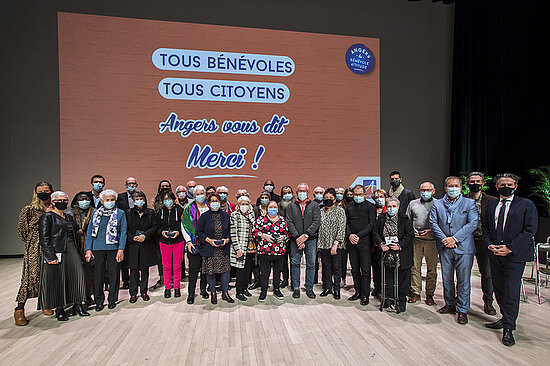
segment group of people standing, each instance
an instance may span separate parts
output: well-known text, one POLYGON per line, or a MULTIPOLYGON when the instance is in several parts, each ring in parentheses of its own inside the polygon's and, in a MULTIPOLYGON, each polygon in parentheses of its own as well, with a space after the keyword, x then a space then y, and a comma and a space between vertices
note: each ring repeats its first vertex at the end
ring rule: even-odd
POLYGON ((27 299, 38 296, 38 309, 63 321, 70 315, 89 316, 88 306, 95 305, 95 311, 103 311, 107 291, 107 306, 111 309, 117 305, 121 267, 123 287, 129 289, 129 302, 148 301, 149 266, 157 265, 160 279, 152 288, 164 287, 164 298, 181 297, 181 282, 185 276, 185 262, 187 257, 189 279, 187 303, 194 304, 200 274, 200 296, 218 304, 217 287, 221 286, 221 299, 230 303, 236 302, 229 293, 230 277, 235 277, 236 299, 245 301, 252 296, 249 290, 260 288, 259 302, 266 300, 271 274, 274 298, 285 299, 281 289, 290 286, 293 298, 300 298, 301 262, 305 256, 305 294, 313 300, 319 257, 322 265, 322 298, 331 295, 337 300, 341 299, 340 290, 345 283, 349 256, 355 293, 348 299, 368 306, 370 296, 385 300, 381 308, 393 308, 398 312, 406 311, 406 304, 421 301, 422 283, 421 270, 424 257, 427 265, 425 303, 434 306, 434 294, 437 281, 437 263, 441 263, 445 304, 438 312, 457 314, 458 324, 466 324, 470 303, 470 281, 474 254, 482 276, 484 311, 489 315, 497 315, 493 305, 493 290, 503 318, 485 326, 503 330, 503 344, 514 345, 513 332, 519 309, 519 288, 525 263, 533 259, 533 239, 537 225, 537 212, 532 202, 514 195, 519 178, 512 174, 499 174, 495 180, 500 199, 482 193, 483 174, 475 171, 467 177, 468 195, 462 195, 462 179, 452 176, 445 179, 445 196, 436 200, 434 183, 425 182, 420 185, 420 199, 403 186, 400 172, 395 171, 390 174, 390 190, 377 189, 369 199, 362 184, 347 189, 314 187, 312 198, 307 183, 300 183, 297 187, 283 186, 279 195, 275 193, 273 180, 266 181, 256 203, 252 202, 246 189, 237 189, 235 204, 228 200, 228 187, 201 186, 192 180, 173 189, 169 181, 161 180, 151 208, 135 177, 126 179, 126 192, 119 193, 105 188, 105 178, 99 174, 91 178, 92 190, 76 193, 69 206, 68 194, 54 190, 48 182, 40 182, 35 187, 32 202, 21 211, 18 226, 19 235, 25 244, 22 278, 14 316, 16 325, 27 325, 24 308, 27 299), (392 252, 400 258, 397 270, 380 264, 392 252), (382 270, 385 276, 384 287, 381 278, 382 270))

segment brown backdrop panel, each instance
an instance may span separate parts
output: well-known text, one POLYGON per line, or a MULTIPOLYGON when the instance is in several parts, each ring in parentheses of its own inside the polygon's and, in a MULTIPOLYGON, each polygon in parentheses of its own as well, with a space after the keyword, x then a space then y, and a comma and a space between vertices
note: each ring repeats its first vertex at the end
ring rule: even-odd
POLYGON ((380 144, 379 39, 368 38, 134 19, 64 13, 58 13, 60 102, 61 166, 61 188, 71 194, 83 189, 89 189, 89 177, 98 172, 107 178, 107 187, 122 191, 126 176, 135 176, 146 193, 155 194, 159 179, 171 180, 173 187, 197 176, 227 174, 247 174, 258 178, 204 178, 195 180, 204 185, 227 185, 232 192, 241 187, 249 189, 255 198, 266 179, 273 179, 278 187, 285 184, 295 185, 302 181, 313 185, 334 186, 348 186, 359 176, 380 176, 380 144), (152 63, 151 54, 160 47, 169 48, 288 56, 295 61, 295 72, 289 77, 158 70, 152 63), (284 83, 290 89, 290 99, 284 104, 166 100, 158 93, 158 82, 167 77, 284 83), (214 134, 194 133, 184 138, 177 133, 159 133, 159 123, 165 120, 174 111, 180 119, 215 119, 220 127, 224 120, 256 120, 261 128, 275 113, 291 120, 282 136, 264 135, 261 131, 254 135, 214 134), (188 156, 195 142, 202 146, 209 144, 216 151, 237 152, 241 146, 247 149, 246 164, 242 169, 185 169, 188 156), (346 65, 344 56, 348 47, 356 43, 364 43, 376 57, 376 65, 370 73, 362 75, 353 74, 346 65), (250 169, 259 144, 267 147, 257 170, 250 169))

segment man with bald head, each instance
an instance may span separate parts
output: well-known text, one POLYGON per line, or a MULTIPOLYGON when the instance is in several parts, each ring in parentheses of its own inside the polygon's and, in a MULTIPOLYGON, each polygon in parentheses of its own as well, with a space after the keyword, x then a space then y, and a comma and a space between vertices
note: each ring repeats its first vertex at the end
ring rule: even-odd
POLYGON ((187 191, 188 203, 191 203, 194 199, 194 195, 193 195, 195 187, 197 186, 197 183, 193 180, 191 180, 186 183, 187 191))
POLYGON ((430 228, 429 218, 429 214, 434 202, 435 187, 433 183, 429 182, 423 182, 419 188, 420 198, 412 200, 407 207, 406 213, 413 224, 414 232, 415 236, 413 241, 414 255, 414 263, 411 272, 411 295, 408 301, 410 303, 415 303, 421 300, 422 282, 421 271, 423 258, 425 258, 427 266, 426 282, 425 289, 426 296, 425 303, 430 306, 435 304, 433 297, 435 291, 437 280, 437 274, 438 254, 435 243, 435 238, 430 228))
MULTIPOLYGON (((138 184, 136 178, 132 177, 128 177, 125 182, 126 190, 125 192, 118 193, 116 201, 116 206, 120 209, 124 211, 127 215, 129 210, 134 207, 134 201, 131 195, 137 190, 138 184)), ((123 268, 121 270, 121 274, 123 283, 121 289, 129 289, 129 269, 123 268)))

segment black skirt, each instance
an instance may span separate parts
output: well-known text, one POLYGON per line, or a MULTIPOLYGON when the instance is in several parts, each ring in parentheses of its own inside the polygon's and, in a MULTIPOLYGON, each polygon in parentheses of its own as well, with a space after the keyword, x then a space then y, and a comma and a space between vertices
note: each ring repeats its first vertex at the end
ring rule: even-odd
POLYGON ((38 310, 45 309, 54 309, 60 307, 65 307, 74 304, 86 302, 86 287, 84 270, 80 255, 76 248, 75 241, 68 235, 66 251, 62 254, 60 263, 55 265, 46 263, 42 258, 41 276, 38 299, 38 310))

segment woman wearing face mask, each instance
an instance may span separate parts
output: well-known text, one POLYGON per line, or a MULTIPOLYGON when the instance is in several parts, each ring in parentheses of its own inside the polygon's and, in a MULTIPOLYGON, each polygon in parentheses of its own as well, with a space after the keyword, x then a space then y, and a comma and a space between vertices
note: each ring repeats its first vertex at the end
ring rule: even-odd
POLYGON ((157 195, 155 197, 153 204, 153 209, 157 212, 164 206, 163 203, 163 199, 162 197, 166 191, 172 191, 171 184, 168 180, 161 180, 159 183, 157 191, 157 195))
MULTIPOLYGON (((17 231, 20 238, 25 244, 21 282, 16 299, 17 305, 14 312, 15 325, 20 326, 24 326, 29 323, 24 314, 24 307, 27 300, 38 296, 40 278, 41 258, 41 253, 39 241, 39 227, 38 223, 41 216, 52 209, 51 199, 52 187, 50 183, 43 181, 35 185, 31 203, 23 208, 19 214, 17 231)), ((42 311, 44 315, 52 315, 54 310, 46 309, 42 311)))
MULTIPOLYGON (((282 201, 278 203, 279 211, 279 215, 286 219, 286 212, 289 205, 294 199, 292 187, 287 185, 282 187, 281 192, 282 201)), ((286 250, 284 255, 282 267, 280 288, 284 288, 289 286, 290 268, 290 250, 286 250)))
POLYGON ((230 256, 231 266, 237 269, 236 286, 236 298, 242 301, 247 301, 247 296, 252 296, 247 289, 248 280, 250 276, 252 268, 256 260, 256 246, 252 235, 252 231, 255 218, 249 197, 245 196, 240 196, 237 202, 237 209, 231 214, 230 219, 231 247, 230 256))
MULTIPOLYGON (((348 259, 349 253, 347 249, 342 253, 341 260, 341 279, 340 288, 344 288, 346 285, 346 281, 348 265, 348 259)), ((343 199, 341 203, 344 209, 350 204, 354 201, 353 194, 351 187, 344 190, 343 199)))
MULTIPOLYGON (((414 232, 412 223, 406 214, 399 213, 400 202, 395 198, 389 196, 386 200, 386 206, 387 212, 379 216, 374 225, 373 232, 373 237, 375 244, 384 252, 391 250, 399 252, 400 260, 400 265, 398 271, 398 298, 396 302, 396 312, 402 312, 406 311, 407 296, 410 286, 410 273, 413 262, 413 247, 412 243, 414 236, 414 232)), ((381 290, 386 292, 386 302, 383 306, 386 308, 390 306, 390 302, 394 300, 394 268, 385 267, 386 288, 381 290)))
POLYGON ((271 267, 273 267, 273 293, 276 298, 282 300, 284 297, 279 288, 279 281, 283 258, 286 251, 286 244, 290 238, 288 229, 286 219, 278 214, 278 204, 274 201, 270 201, 267 208, 267 215, 257 219, 254 225, 253 234, 257 241, 258 257, 260 265, 261 281, 261 293, 258 300, 262 302, 266 300, 269 279, 271 271, 271 267))
MULTIPOLYGON (((382 252, 379 246, 375 244, 373 239, 372 248, 372 254, 371 252, 372 259, 371 263, 373 286, 373 290, 372 295, 376 298, 380 298, 381 292, 381 270, 380 261, 382 252)), ((388 197, 387 192, 383 189, 378 189, 373 193, 373 197, 375 204, 378 218, 386 213, 386 200, 388 197)))
POLYGON ((181 230, 182 217, 184 209, 177 203, 175 195, 170 191, 165 190, 161 196, 163 203, 163 207, 157 212, 156 216, 160 250, 162 259, 164 286, 165 287, 164 298, 171 298, 171 274, 173 269, 173 277, 174 297, 181 297, 180 284, 182 259, 185 243, 181 230))
POLYGON ((345 207, 350 204, 353 203, 354 199, 353 191, 351 187, 345 190, 344 196, 344 200, 343 202, 345 207))
POLYGON ((127 223, 124 211, 116 207, 116 200, 118 196, 115 191, 108 189, 102 191, 99 197, 102 205, 92 213, 92 217, 87 229, 86 246, 86 260, 89 262, 93 259, 95 263, 94 270, 94 300, 96 305, 95 310, 99 311, 103 310, 105 297, 103 290, 103 286, 105 278, 105 271, 107 271, 109 285, 108 304, 109 309, 116 307, 116 301, 118 300, 120 263, 124 260, 124 250, 126 245, 127 233, 127 223))
POLYGON ((259 202, 254 209, 255 216, 256 218, 267 215, 267 206, 270 200, 270 196, 269 192, 265 192, 267 191, 261 193, 260 197, 258 198, 258 202, 259 202))
POLYGON ((82 260, 84 269, 86 285, 86 305, 93 305, 93 301, 92 297, 93 293, 93 270, 89 262, 85 261, 86 243, 86 235, 88 226, 92 216, 93 210, 91 200, 85 191, 77 193, 73 199, 71 206, 76 225, 76 244, 82 260))
POLYGON ((220 210, 221 202, 220 196, 215 193, 208 197, 210 210, 202 214, 197 224, 196 231, 196 235, 199 240, 199 246, 200 254, 203 258, 203 265, 202 272, 206 274, 207 280, 211 293, 211 304, 217 304, 216 285, 216 274, 221 274, 222 299, 230 303, 234 303, 228 292, 230 276, 230 219, 228 214, 220 210))
POLYGON ((86 298, 86 289, 85 276, 80 255, 76 243, 76 223, 73 216, 64 212, 67 208, 69 200, 67 193, 57 191, 52 193, 51 198, 53 206, 51 211, 43 214, 39 222, 40 242, 43 259, 38 300, 38 309, 55 309, 55 314, 58 321, 68 321, 68 316, 63 309, 72 304, 72 311, 80 316, 87 316, 91 315, 84 309, 82 304, 86 298))
POLYGON ((147 207, 147 200, 145 194, 141 191, 135 191, 132 196, 134 203, 134 207, 128 211, 127 224, 127 258, 125 259, 127 266, 130 270, 129 287, 130 303, 134 303, 137 301, 138 285, 141 298, 147 302, 150 298, 147 293, 148 287, 149 271, 149 267, 156 264, 156 254, 155 250, 157 245, 156 239, 157 235, 157 221, 155 211, 147 207))
POLYGON ((336 199, 335 204, 339 206, 344 206, 345 193, 345 189, 341 187, 334 190, 336 191, 336 195, 335 197, 336 199))
POLYGON ((325 297, 332 293, 335 300, 340 298, 341 264, 341 256, 345 249, 346 215, 344 209, 340 206, 335 205, 335 200, 336 192, 334 188, 328 188, 325 192, 323 198, 323 207, 321 210, 321 220, 318 237, 318 249, 320 250, 322 261, 322 277, 324 290, 319 296, 325 297))
MULTIPOLYGON (((268 192, 268 202, 272 200, 276 201, 278 204, 281 200, 281 196, 277 195, 279 194, 274 193, 275 185, 273 181, 271 180, 266 180, 263 187, 264 192, 268 192)), ((260 206, 260 202, 261 196, 257 198, 256 205, 256 206, 260 206)))
MULTIPOLYGON (((196 185, 193 190, 193 200, 185 209, 182 218, 182 232, 185 239, 186 245, 187 256, 189 264, 189 280, 187 304, 194 304, 196 285, 199 273, 202 267, 202 258, 199 252, 199 244, 196 235, 196 227, 200 218, 209 208, 206 202, 205 188, 201 185, 196 185)), ((201 273, 200 286, 200 294, 205 299, 209 297, 206 287, 206 280, 205 275, 201 273)))

